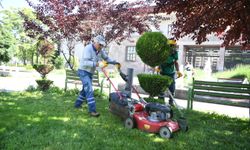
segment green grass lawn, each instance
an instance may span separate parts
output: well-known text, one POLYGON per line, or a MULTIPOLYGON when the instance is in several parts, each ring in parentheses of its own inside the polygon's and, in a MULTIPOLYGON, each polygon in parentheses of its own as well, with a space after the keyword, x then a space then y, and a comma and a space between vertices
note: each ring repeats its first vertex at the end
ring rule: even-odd
POLYGON ((92 150, 96 149, 100 150, 111 149, 117 150, 124 149, 134 150, 135 149, 142 150, 147 149, 151 150, 176 149, 222 149, 226 150, 231 149, 250 149, 250 125, 249 120, 245 120, 227 117, 214 114, 210 114, 193 111, 186 112, 189 124, 189 132, 177 132, 172 139, 162 139, 156 134, 151 134, 134 129, 130 130, 123 127, 122 121, 117 117, 111 114, 108 110, 108 100, 104 97, 99 97, 96 99, 97 103, 97 111, 101 113, 100 118, 93 118, 88 116, 86 104, 82 109, 74 109, 73 105, 77 95, 73 92, 69 93, 60 92, 51 92, 45 93, 37 92, 9 93, 0 93, 0 149, 17 149, 25 150, 44 149, 48 150, 53 149, 59 150, 63 149, 68 150, 88 149, 92 150))
POLYGON ((240 65, 236 66, 236 67, 229 70, 224 71, 222 72, 218 72, 214 74, 215 77, 220 78, 237 78, 242 79, 247 78, 250 83, 250 65, 240 65))

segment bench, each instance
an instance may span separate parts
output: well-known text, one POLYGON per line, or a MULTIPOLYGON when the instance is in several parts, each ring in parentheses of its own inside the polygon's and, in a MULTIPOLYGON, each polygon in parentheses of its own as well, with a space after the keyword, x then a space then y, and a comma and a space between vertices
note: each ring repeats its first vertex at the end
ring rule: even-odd
POLYGON ((249 108, 249 117, 250 115, 250 84, 233 83, 233 82, 230 83, 226 81, 226 82, 203 81, 193 79, 193 82, 191 87, 189 88, 188 95, 188 104, 187 108, 189 109, 193 109, 193 101, 198 101, 211 103, 228 105, 232 106, 247 107, 249 108), (209 97, 206 99, 200 98, 204 97, 205 96, 209 97), (201 97, 197 98, 199 96, 201 97), (213 97, 213 99, 210 98, 213 97))
MULTIPOLYGON (((75 84, 75 88, 77 88, 77 85, 82 85, 82 83, 77 73, 77 71, 66 69, 65 87, 65 91, 67 91, 67 87, 68 83, 75 84)), ((101 82, 100 84, 99 70, 98 72, 97 70, 93 76, 92 82, 93 86, 96 86, 101 87, 101 94, 103 90, 103 88, 104 78, 101 82)), ((110 88, 109 86, 109 93, 111 89, 110 88)))
POLYGON ((77 88, 77 84, 81 85, 82 84, 80 79, 78 75, 77 76, 77 71, 67 69, 64 71, 66 71, 65 86, 65 91, 67 91, 67 87, 68 83, 75 84, 75 88, 77 88))
POLYGON ((6 77, 11 75, 12 72, 18 72, 19 70, 19 68, 18 67, 6 66, 0 66, 0 76, 6 77))
POLYGON ((242 83, 243 81, 243 79, 235 78, 218 78, 217 81, 220 82, 234 83, 242 83))

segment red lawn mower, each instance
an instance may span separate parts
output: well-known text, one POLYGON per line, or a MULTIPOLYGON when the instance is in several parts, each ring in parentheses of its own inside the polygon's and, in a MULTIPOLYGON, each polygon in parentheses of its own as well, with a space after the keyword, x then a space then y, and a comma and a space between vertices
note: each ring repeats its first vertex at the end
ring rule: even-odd
MULTIPOLYGON (((177 121, 173 120, 173 111, 169 105, 165 105, 157 103, 147 103, 138 93, 136 89, 132 85, 132 90, 135 92, 139 99, 135 99, 130 96, 126 91, 118 91, 108 76, 104 68, 101 68, 105 76, 115 90, 116 91, 109 94, 109 109, 113 114, 117 115, 123 119, 124 119, 124 123, 125 127, 131 129, 136 127, 141 130, 152 133, 159 133, 162 138, 171 138, 174 132, 181 130, 186 131, 188 130, 187 122, 179 108, 177 104, 174 99, 174 103, 176 106, 178 111, 180 112, 181 116, 177 121)), ((128 76, 121 72, 120 68, 117 67, 121 77, 125 82, 129 82, 128 80, 128 76)), ((168 93, 173 97, 169 91, 168 93)))

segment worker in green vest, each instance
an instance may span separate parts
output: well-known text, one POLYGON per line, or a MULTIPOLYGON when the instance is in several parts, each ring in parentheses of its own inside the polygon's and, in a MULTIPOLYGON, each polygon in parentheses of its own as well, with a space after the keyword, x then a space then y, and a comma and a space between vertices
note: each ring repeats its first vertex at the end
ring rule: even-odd
MULTIPOLYGON (((183 76, 181 72, 179 70, 178 57, 178 53, 176 49, 176 40, 172 39, 170 39, 169 38, 168 43, 170 46, 171 53, 169 57, 167 58, 165 62, 161 64, 158 68, 158 72, 159 71, 161 75, 165 75, 171 77, 173 81, 169 87, 169 90, 172 94, 174 97, 175 89, 175 79, 180 77, 183 76)), ((169 103, 172 107, 173 105, 173 101, 172 97, 169 96, 169 103)), ((164 99, 164 95, 161 94, 159 97, 159 98, 164 99)))

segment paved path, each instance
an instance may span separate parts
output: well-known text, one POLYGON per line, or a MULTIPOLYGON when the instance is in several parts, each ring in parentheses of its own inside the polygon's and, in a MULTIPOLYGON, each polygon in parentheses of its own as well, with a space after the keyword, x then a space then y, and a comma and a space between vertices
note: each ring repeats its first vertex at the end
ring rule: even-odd
MULTIPOLYGON (((215 104, 210 103, 198 102, 194 101, 193 104, 193 109, 199 111, 201 111, 211 113, 215 113, 223 115, 226 115, 232 117, 244 118, 248 118, 249 116, 249 109, 247 108, 231 106, 215 104)), ((187 100, 179 99, 175 99, 178 105, 182 108, 187 108, 187 100)), ((137 98, 136 94, 133 94, 132 98, 137 98)), ((142 95, 140 94, 141 97, 147 97, 147 95, 142 95)), ((166 98, 165 101, 168 101, 166 98)))
MULTIPOLYGON (((29 86, 36 86, 36 84, 35 80, 40 78, 39 74, 38 73, 34 71, 35 72, 12 72, 12 76, 10 77, 0 77, 0 91, 22 91, 26 90, 29 86)), ((202 111, 207 112, 214 112, 220 114, 227 115, 231 117, 237 117, 248 118, 249 116, 249 109, 247 108, 238 107, 222 105, 199 102, 195 102, 194 100, 194 104, 193 106, 194 110, 202 111)), ((60 87, 60 88, 64 88, 64 84, 65 76, 64 74, 49 74, 48 78, 54 81, 54 85, 60 87)), ((187 104, 187 100, 176 99, 177 103, 182 107, 186 108, 187 104)), ((111 79, 117 88, 118 83, 123 83, 125 82, 118 78, 114 79, 111 79)), ((138 79, 134 79, 134 83, 138 83, 138 79)), ((74 88, 74 85, 70 85, 69 88, 74 88)), ((142 97, 146 97, 146 95, 141 95, 142 97)), ((79 88, 81 88, 80 85, 79 88)))
MULTIPOLYGON (((35 71, 31 71, 29 72, 11 72, 11 76, 9 77, 0 77, 0 91, 24 91, 31 86, 36 87, 37 85, 36 81, 34 80, 41 79, 40 74, 35 71)), ((47 78, 54 81, 53 85, 61 88, 64 88, 65 75, 63 73, 62 75, 58 74, 49 74, 47 78)), ((73 86, 72 87, 73 89, 73 86)))
POLYGON ((22 91, 26 90, 29 86, 36 86, 36 84, 35 80, 39 78, 39 74, 35 72, 11 72, 11 77, 0 77, 0 91, 22 91))

